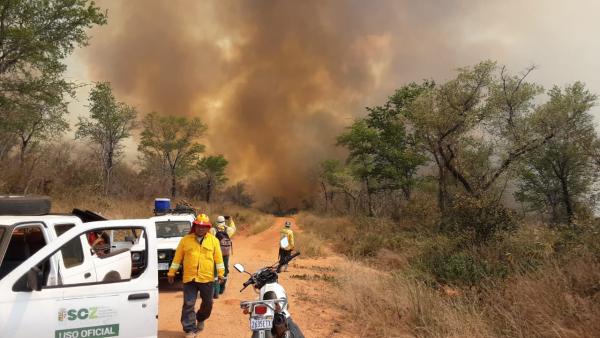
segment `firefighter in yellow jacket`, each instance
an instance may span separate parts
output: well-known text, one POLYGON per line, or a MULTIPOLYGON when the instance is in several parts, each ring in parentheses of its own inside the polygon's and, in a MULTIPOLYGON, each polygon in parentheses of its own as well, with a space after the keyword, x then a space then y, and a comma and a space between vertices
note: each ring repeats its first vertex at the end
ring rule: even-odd
POLYGON ((174 258, 168 273, 168 281, 172 285, 176 272, 183 262, 183 302, 181 318, 181 322, 187 338, 196 337, 197 333, 204 329, 204 321, 210 317, 213 304, 213 285, 216 265, 218 280, 223 281, 224 270, 223 257, 218 239, 210 233, 211 224, 208 217, 201 213, 193 223, 190 233, 181 239, 176 250, 174 258), (201 303, 198 313, 193 313, 198 293, 200 293, 201 303))
POLYGON ((287 219, 284 224, 284 228, 280 229, 280 237, 279 260, 279 271, 277 272, 283 271, 287 271, 288 265, 284 263, 290 258, 291 254, 295 247, 294 234, 291 228, 292 223, 287 219))

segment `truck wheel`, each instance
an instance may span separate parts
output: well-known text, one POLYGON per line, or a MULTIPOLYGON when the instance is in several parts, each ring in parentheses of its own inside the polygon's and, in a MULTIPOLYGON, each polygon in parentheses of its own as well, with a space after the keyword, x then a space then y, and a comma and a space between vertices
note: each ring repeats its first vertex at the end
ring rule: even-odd
POLYGON ((118 272, 114 271, 109 271, 111 272, 107 273, 103 280, 103 282, 116 282, 121 280, 120 274, 118 272))
POLYGON ((51 199, 47 196, 0 196, 0 215, 40 215, 49 214, 51 207, 51 199))

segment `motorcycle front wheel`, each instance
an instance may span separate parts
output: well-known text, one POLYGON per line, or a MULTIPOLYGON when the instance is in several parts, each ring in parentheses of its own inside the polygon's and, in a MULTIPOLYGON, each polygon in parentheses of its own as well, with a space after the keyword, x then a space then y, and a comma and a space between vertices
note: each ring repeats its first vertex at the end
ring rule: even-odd
POLYGON ((270 331, 271 330, 265 330, 261 331, 253 331, 251 338, 275 338, 270 331))

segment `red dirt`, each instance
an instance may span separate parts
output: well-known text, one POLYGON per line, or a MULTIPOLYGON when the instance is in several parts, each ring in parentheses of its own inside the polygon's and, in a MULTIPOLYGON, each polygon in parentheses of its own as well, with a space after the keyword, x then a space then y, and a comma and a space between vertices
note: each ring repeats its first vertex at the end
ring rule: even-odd
MULTIPOLYGON (((305 259, 300 256, 289 266, 289 272, 280 273, 279 281, 284 287, 288 295, 291 313, 294 320, 300 327, 306 337, 329 337, 336 338, 359 337, 352 328, 351 317, 327 302, 330 296, 327 291, 334 287, 331 283, 317 276, 335 275, 335 264, 343 259, 334 255, 330 255, 326 258, 316 259, 305 259)), ((211 316, 206 322, 205 329, 199 337, 251 337, 247 315, 243 314, 239 307, 240 301, 256 299, 256 295, 250 287, 240 293, 240 289, 247 276, 233 269, 233 263, 242 263, 248 271, 254 271, 261 267, 274 263, 277 259, 279 232, 286 218, 278 218, 272 227, 261 233, 250 236, 239 234, 233 237, 233 255, 230 260, 230 273, 226 292, 215 302, 211 316)), ((184 337, 180 322, 182 299, 182 293, 178 287, 171 287, 161 282, 159 310, 159 338, 177 338, 184 337)), ((298 232, 296 241, 302 241, 301 229, 294 229, 298 232)), ((200 299, 195 307, 199 307, 200 299)))

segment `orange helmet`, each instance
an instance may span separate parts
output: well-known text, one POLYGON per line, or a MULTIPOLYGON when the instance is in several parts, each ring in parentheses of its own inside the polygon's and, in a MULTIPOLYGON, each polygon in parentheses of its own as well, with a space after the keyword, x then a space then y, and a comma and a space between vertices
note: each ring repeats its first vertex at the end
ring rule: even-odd
POLYGON ((210 222, 209 217, 205 214, 201 213, 196 217, 196 221, 210 224, 210 222))
POLYGON ((208 227, 208 228, 212 227, 209 218, 206 214, 199 214, 193 222, 191 232, 193 232, 195 226, 208 227))

